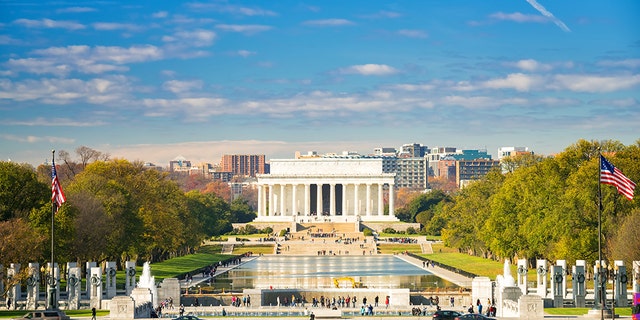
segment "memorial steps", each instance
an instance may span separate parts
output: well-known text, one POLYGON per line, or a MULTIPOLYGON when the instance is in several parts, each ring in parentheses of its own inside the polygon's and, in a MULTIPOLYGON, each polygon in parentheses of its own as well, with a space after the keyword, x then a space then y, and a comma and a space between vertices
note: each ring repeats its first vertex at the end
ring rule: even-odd
POLYGON ((370 255, 377 254, 377 251, 375 243, 368 241, 365 244, 364 241, 359 241, 348 243, 342 242, 338 242, 337 238, 314 238, 313 241, 309 240, 300 241, 296 240, 288 241, 279 243, 278 250, 278 255, 370 255))

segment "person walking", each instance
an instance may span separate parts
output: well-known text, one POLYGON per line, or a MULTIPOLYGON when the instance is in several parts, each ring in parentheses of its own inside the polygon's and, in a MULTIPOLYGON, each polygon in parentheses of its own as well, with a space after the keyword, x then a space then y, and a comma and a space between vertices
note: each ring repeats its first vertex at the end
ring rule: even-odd
POLYGON ((92 311, 92 315, 91 320, 96 320, 96 308, 94 307, 90 310, 92 311))

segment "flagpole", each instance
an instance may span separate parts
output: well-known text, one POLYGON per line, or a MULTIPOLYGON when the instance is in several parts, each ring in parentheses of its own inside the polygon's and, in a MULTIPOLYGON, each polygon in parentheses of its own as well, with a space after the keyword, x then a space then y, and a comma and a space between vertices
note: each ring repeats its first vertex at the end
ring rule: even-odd
MULTIPOLYGON (((56 199, 52 199, 51 229, 51 253, 50 278, 47 282, 49 286, 49 304, 48 309, 56 309, 55 286, 55 271, 54 265, 55 267, 54 259, 54 218, 56 211, 56 199)), ((52 167, 55 166, 55 150, 52 150, 52 167)), ((53 167, 52 170, 55 170, 55 167, 53 167)))
POLYGON ((605 303, 604 293, 602 289, 602 254, 601 237, 602 239, 601 230, 602 202, 601 183, 601 176, 602 156, 599 150, 598 155, 598 197, 599 201, 598 206, 598 264, 598 277, 600 288, 601 304, 600 308, 601 320, 604 320, 604 309, 605 303))

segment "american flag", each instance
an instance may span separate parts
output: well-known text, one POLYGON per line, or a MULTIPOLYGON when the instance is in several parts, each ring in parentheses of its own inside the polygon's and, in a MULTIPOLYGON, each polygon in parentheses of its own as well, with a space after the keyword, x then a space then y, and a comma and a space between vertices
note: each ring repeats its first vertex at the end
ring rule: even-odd
POLYGON ((615 167, 609 162, 603 157, 605 156, 600 155, 600 183, 612 185, 616 187, 618 192, 622 194, 630 200, 633 200, 634 195, 634 191, 636 184, 631 180, 624 175, 619 169, 615 167))
POLYGON ((52 202, 55 206, 55 209, 56 213, 58 209, 66 200, 66 198, 60 184, 58 179, 56 170, 55 161, 56 160, 52 159, 52 202))

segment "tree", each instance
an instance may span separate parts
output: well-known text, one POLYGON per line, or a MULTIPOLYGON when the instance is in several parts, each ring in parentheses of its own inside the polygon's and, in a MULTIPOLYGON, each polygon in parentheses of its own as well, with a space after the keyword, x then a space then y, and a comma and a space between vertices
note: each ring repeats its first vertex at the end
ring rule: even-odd
POLYGON ((213 193, 220 197, 229 203, 231 202, 231 189, 228 183, 216 180, 209 183, 206 186, 202 192, 205 193, 213 193))
POLYGON ((44 260, 43 250, 46 245, 48 237, 44 234, 36 231, 22 218, 13 218, 5 221, 0 221, 0 264, 7 266, 11 263, 19 263, 25 266, 28 262, 44 260))
POLYGON ((0 161, 0 221, 3 221, 19 217, 26 217, 32 209, 44 206, 51 201, 51 194, 50 187, 46 184, 38 181, 33 167, 27 164, 19 164, 11 162, 0 161))

